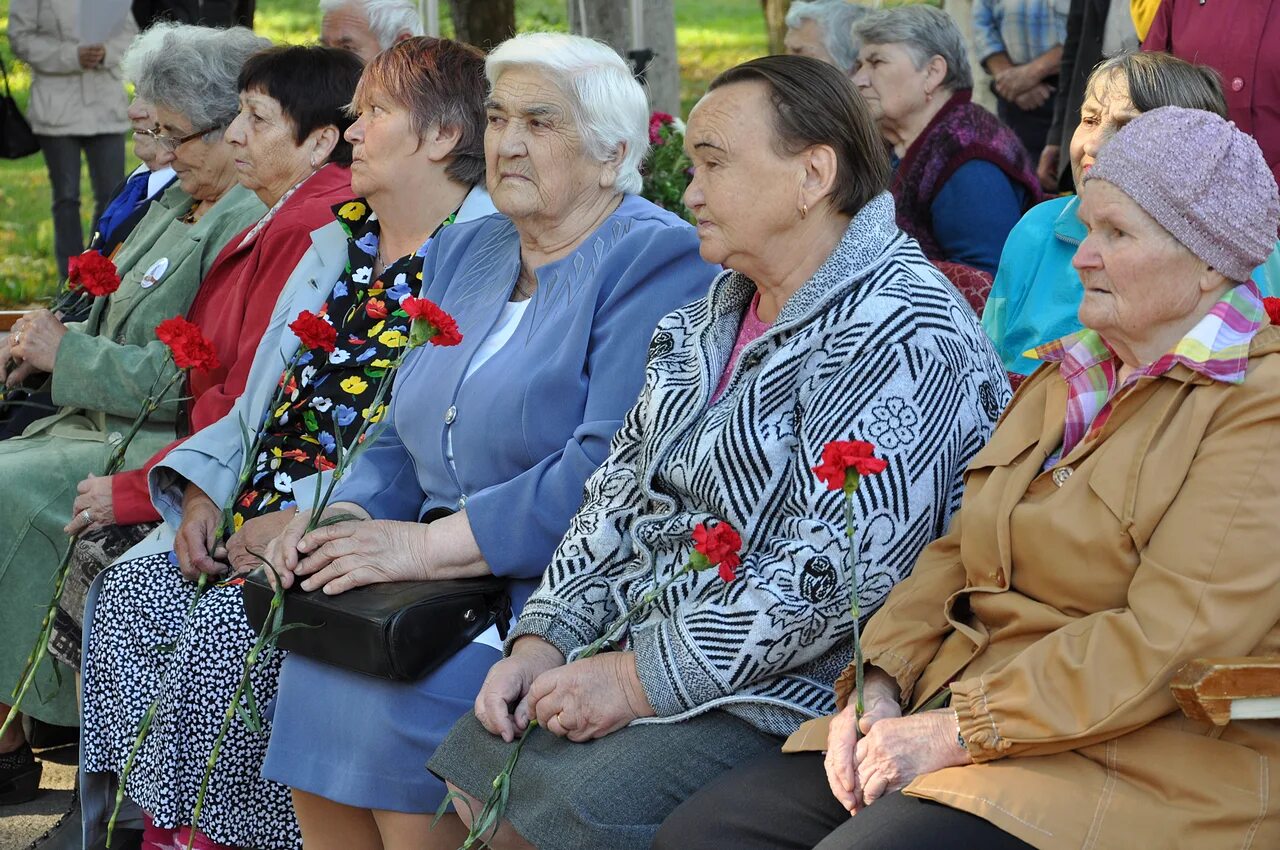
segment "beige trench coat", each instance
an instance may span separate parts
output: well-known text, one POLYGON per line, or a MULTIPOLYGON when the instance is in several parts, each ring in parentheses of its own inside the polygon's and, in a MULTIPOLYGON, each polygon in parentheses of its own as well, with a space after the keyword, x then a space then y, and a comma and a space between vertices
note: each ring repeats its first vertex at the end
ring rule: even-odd
POLYGON ((11 0, 9 15, 9 37, 14 54, 29 64, 33 73, 27 117, 35 133, 52 136, 81 136, 121 133, 129 129, 126 95, 119 61, 138 32, 132 14, 126 14, 123 22, 104 44, 105 58, 102 66, 89 70, 81 69, 78 58, 81 0, 11 0))
MULTIPOLYGON (((896 677, 908 707, 918 707, 948 684, 974 764, 919 776, 905 791, 974 813, 1041 850, 1088 848, 1280 848, 1280 721, 1243 721, 1219 729, 1191 721, 1177 712, 1167 685, 1176 669, 1194 657, 1280 654, 1280 328, 1268 325, 1253 339, 1246 381, 1240 386, 1214 382, 1179 365, 1162 377, 1141 381, 1119 399, 1100 435, 1079 445, 1048 472, 1041 465, 1061 443, 1067 389, 1055 366, 1039 370, 1022 386, 989 443, 968 467, 964 499, 947 535, 931 544, 870 623, 863 640, 867 661, 896 677)), ((825 720, 811 721, 788 742, 788 749, 825 748, 825 720)), ((853 686, 851 669, 836 683, 842 706, 853 686)))

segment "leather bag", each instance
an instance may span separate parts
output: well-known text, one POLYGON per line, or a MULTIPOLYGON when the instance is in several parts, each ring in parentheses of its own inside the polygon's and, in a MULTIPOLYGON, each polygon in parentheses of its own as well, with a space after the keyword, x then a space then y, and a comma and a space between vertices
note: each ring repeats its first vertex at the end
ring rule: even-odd
MULTIPOLYGON (((304 623, 311 628, 292 628, 279 636, 278 648, 318 661, 379 678, 403 681, 419 680, 497 622, 504 640, 512 611, 506 580, 491 577, 436 581, 391 582, 364 586, 331 597, 321 590, 303 591, 296 586, 283 594, 282 624, 304 623)), ((242 587, 244 608, 252 628, 259 631, 269 614, 274 593, 263 566, 248 575, 242 587)))
POLYGON ((0 99, 0 157, 8 159, 19 159, 34 154, 39 150, 39 145, 29 123, 18 107, 10 91, 6 67, 0 59, 0 78, 3 78, 4 94, 0 99))

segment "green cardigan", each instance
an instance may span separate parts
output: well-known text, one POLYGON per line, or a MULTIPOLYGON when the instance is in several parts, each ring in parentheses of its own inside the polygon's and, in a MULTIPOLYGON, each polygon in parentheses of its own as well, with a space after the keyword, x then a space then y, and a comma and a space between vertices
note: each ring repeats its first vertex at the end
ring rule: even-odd
MULTIPOLYGON (((97 300, 86 323, 71 327, 59 346, 52 376, 53 399, 63 409, 32 424, 22 436, 0 442, 0 629, 0 692, 8 694, 17 680, 53 592, 54 578, 66 539, 61 530, 69 520, 77 484, 91 473, 100 474, 107 450, 106 439, 127 430, 150 392, 175 373, 162 344, 155 339, 154 328, 165 319, 186 313, 201 282, 222 248, 265 213, 265 206, 250 192, 237 184, 194 225, 182 223, 192 198, 175 185, 154 203, 115 257, 123 282, 114 295, 97 300), (157 282, 143 280, 148 271, 157 282)), ((63 675, 59 686, 51 662, 46 662, 22 709, 41 720, 67 725, 76 723, 75 676, 63 675)), ((162 406, 139 432, 127 451, 125 468, 137 468, 175 437, 175 404, 162 406)))

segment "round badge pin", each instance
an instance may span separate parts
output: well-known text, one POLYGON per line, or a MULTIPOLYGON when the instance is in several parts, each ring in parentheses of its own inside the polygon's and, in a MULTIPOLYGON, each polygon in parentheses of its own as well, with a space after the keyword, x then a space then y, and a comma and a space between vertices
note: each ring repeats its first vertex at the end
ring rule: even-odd
POLYGON ((169 259, 162 257, 152 264, 145 272, 140 282, 141 288, 148 289, 159 283, 169 266, 169 259))

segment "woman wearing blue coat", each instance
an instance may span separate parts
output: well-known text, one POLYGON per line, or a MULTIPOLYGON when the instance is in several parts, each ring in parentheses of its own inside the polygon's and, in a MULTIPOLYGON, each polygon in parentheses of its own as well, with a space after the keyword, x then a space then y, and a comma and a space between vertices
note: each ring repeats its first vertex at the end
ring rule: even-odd
MULTIPOLYGON (((450 579, 490 574, 509 579, 516 613, 536 586, 582 498, 585 479, 598 467, 642 384, 647 349, 657 320, 672 309, 704 296, 717 268, 700 260, 697 236, 683 220, 632 194, 640 188, 639 164, 647 147, 648 110, 644 94, 617 53, 576 35, 529 34, 508 41, 486 58, 490 88, 485 144, 488 191, 501 215, 453 226, 431 243, 423 270, 423 294, 455 317, 464 339, 456 348, 424 346, 411 353, 396 378, 388 425, 338 485, 329 513, 354 513, 365 519, 331 524, 302 537, 310 512, 302 512, 270 547, 266 558, 283 569, 284 583, 335 593, 379 581, 450 579), (425 515, 449 515, 424 525, 425 515)), ((395 846, 394 836, 429 836, 429 846, 456 847, 460 821, 446 820, 429 834, 431 815, 444 797, 444 785, 425 770, 425 763, 455 721, 470 709, 487 671, 501 656, 496 627, 417 683, 380 681, 293 655, 285 660, 264 776, 291 786, 306 847, 395 846)))

